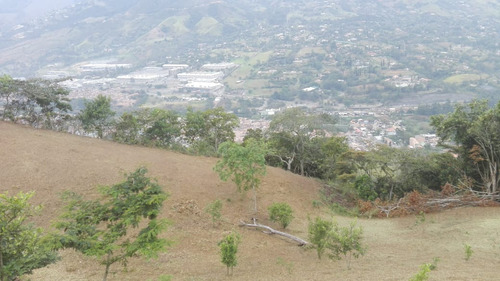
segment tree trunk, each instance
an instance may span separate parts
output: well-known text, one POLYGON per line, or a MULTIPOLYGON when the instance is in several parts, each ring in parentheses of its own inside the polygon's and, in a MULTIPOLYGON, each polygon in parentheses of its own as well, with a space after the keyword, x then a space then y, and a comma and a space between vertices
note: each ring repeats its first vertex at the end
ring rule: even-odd
POLYGON ((253 187, 254 207, 254 212, 256 216, 257 213, 257 204, 256 191, 255 184, 253 187))
POLYGON ((293 153, 292 156, 286 158, 288 158, 286 161, 283 157, 279 156, 278 156, 281 161, 286 164, 287 168, 287 171, 291 171, 291 166, 293 162, 295 157, 295 153, 293 153))
POLYGON ((106 266, 104 275, 103 280, 104 281, 108 280, 107 279, 108 273, 109 273, 109 269, 111 265, 110 259, 111 255, 111 253, 108 253, 108 255, 106 261, 106 266))
POLYGON ((253 227, 258 228, 262 228, 267 230, 267 233, 265 230, 264 233, 271 234, 276 234, 290 239, 298 243, 300 247, 308 244, 310 243, 300 238, 284 232, 278 231, 270 227, 265 225, 259 224, 255 222, 252 224, 248 224, 242 221, 239 226, 253 227))
POLYGON ((492 188, 491 193, 494 194, 497 192, 498 184, 498 170, 497 163, 492 163, 490 164, 491 174, 492 188))
MULTIPOLYGON (((3 257, 2 250, 0 247, 0 281, 5 281, 5 277, 3 271, 3 266, 4 268, 3 261, 3 257)), ((0 240, 1 242, 1 238, 0 240)))

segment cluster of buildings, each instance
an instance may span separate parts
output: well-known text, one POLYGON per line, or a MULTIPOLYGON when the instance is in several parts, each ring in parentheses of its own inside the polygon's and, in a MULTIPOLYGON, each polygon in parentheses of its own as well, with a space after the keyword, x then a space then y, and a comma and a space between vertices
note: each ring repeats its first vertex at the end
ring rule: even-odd
POLYGON ((116 105, 125 107, 134 106, 135 101, 139 100, 138 95, 148 96, 146 95, 154 94, 166 100, 174 100, 180 96, 183 101, 199 100, 201 95, 208 95, 218 99, 225 93, 225 87, 222 82, 225 76, 238 66, 233 63, 205 64, 196 70, 186 64, 164 64, 160 66, 149 66, 134 70, 133 65, 102 61, 77 64, 69 71, 47 71, 42 77, 48 79, 59 79, 67 77, 82 77, 65 80, 62 84, 71 90, 70 97, 74 99, 91 99, 100 94, 110 96, 116 105))
POLYGON ((350 120, 345 126, 343 135, 347 138, 349 146, 354 150, 365 151, 371 150, 381 143, 392 147, 406 147, 414 149, 429 147, 436 147, 438 143, 439 139, 435 134, 424 134, 408 137, 407 130, 402 120, 395 120, 389 115, 394 112, 390 110, 381 109, 377 111, 367 112, 360 111, 352 112, 342 112, 338 115, 342 118, 350 120))

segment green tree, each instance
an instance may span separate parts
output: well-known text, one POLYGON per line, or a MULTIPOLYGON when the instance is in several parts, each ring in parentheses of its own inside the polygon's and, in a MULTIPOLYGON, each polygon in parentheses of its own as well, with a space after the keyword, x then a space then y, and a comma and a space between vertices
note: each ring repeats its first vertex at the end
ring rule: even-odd
POLYGON ((345 153, 349 152, 349 147, 347 143, 347 139, 344 137, 330 137, 325 140, 321 145, 320 149, 321 155, 320 161, 321 177, 324 179, 334 180, 337 177, 340 164, 345 153))
POLYGON ((316 217, 315 221, 309 221, 309 239, 316 249, 320 259, 325 250, 329 250, 329 258, 335 260, 341 259, 342 257, 347 258, 347 265, 349 269, 350 267, 351 256, 357 258, 365 253, 365 249, 361 244, 362 236, 362 227, 356 227, 356 223, 352 222, 348 227, 339 226, 337 222, 333 222, 316 217))
POLYGON ((114 131, 112 135, 114 141, 130 144, 139 144, 164 148, 172 148, 175 144, 177 140, 181 135, 181 124, 179 115, 175 112, 161 109, 144 109, 130 113, 123 113, 121 117, 115 122, 114 131))
POLYGON ((58 255, 49 245, 46 238, 42 233, 42 228, 36 228, 31 224, 26 221, 40 211, 41 206, 33 206, 27 203, 34 193, 20 193, 15 196, 9 196, 6 194, 0 194, 0 281, 12 281, 25 274, 30 274, 35 269, 44 267, 58 260, 58 255))
POLYGON ((379 146, 376 150, 365 152, 348 151, 342 155, 338 163, 337 168, 338 178, 344 178, 350 175, 354 180, 345 181, 347 185, 353 184, 361 198, 365 200, 372 200, 379 198, 386 200, 391 200, 395 197, 405 196, 404 194, 415 190, 421 192, 425 192, 429 189, 438 190, 447 183, 455 184, 460 176, 459 163, 453 156, 448 153, 433 153, 423 150, 393 148, 386 146, 379 146))
POLYGON ((280 225, 284 228, 286 228, 290 223, 294 217, 293 218, 293 213, 292 209, 289 204, 288 204, 284 202, 282 203, 273 203, 268 209, 269 213, 269 217, 271 221, 280 223, 280 225))
POLYGON ((176 139, 180 137, 181 133, 181 125, 179 120, 179 116, 175 112, 161 109, 154 109, 146 111, 147 119, 142 122, 146 124, 144 134, 145 142, 149 143, 154 146, 168 148, 172 147, 176 139))
POLYGON ((239 121, 236 115, 230 113, 226 113, 221 107, 202 112, 189 109, 186 115, 184 127, 183 126, 185 136, 192 147, 196 152, 209 155, 215 155, 217 152, 221 143, 228 141, 234 141, 235 134, 234 130, 238 125, 239 121))
POLYGON ((332 117, 326 114, 321 114, 317 115, 309 114, 300 108, 290 108, 274 116, 270 124, 269 131, 271 135, 271 139, 275 139, 271 144, 271 148, 275 155, 280 158, 283 162, 287 163, 287 168, 291 168, 292 161, 297 161, 299 173, 305 176, 305 168, 307 160, 308 146, 311 146, 311 140, 316 137, 323 137, 326 131, 331 131, 335 122, 332 117))
POLYGON ((98 137, 99 138, 103 138, 105 131, 111 126, 112 122, 112 118, 115 114, 115 112, 111 110, 111 98, 102 95, 98 95, 94 100, 89 101, 85 99, 84 106, 85 106, 78 116, 78 118, 81 122, 84 130, 88 133, 96 132, 98 137))
POLYGON ((225 142, 220 145, 219 150, 221 158, 213 169, 218 173, 220 178, 225 181, 230 179, 236 184, 238 191, 246 190, 253 189, 254 205, 254 210, 257 214, 257 201, 256 190, 260 184, 261 177, 265 175, 266 171, 265 161, 266 149, 265 145, 254 140, 249 140, 245 146, 231 142, 225 142))
POLYGON ((323 253, 327 249, 332 229, 334 225, 331 221, 321 219, 320 217, 316 217, 314 221, 309 221, 308 231, 309 235, 309 240, 316 249, 317 253, 319 259, 321 259, 323 253))
POLYGON ((248 129, 243 139, 244 144, 247 140, 252 139, 259 141, 263 141, 264 139, 264 134, 262 130, 263 129, 258 128, 256 129, 248 129))
POLYGON ((294 163, 297 153, 294 148, 294 137, 287 132, 272 132, 269 137, 268 142, 270 150, 270 155, 273 157, 278 158, 280 163, 285 166, 287 171, 292 171, 292 164, 294 163))
POLYGON ((218 199, 214 201, 206 206, 205 211, 206 212, 211 215, 213 225, 215 225, 215 223, 220 221, 222 216, 221 213, 222 205, 222 201, 218 199))
POLYGON ((157 218, 161 210, 163 202, 168 196, 156 182, 146 176, 147 168, 140 168, 127 175, 126 181, 110 186, 104 186, 100 190, 104 196, 104 200, 85 200, 80 196, 74 193, 66 193, 65 198, 67 202, 66 209, 59 222, 54 225, 58 229, 63 230, 63 234, 54 234, 54 238, 59 248, 72 248, 88 256, 96 257, 105 268, 103 280, 107 279, 111 265, 118 262, 126 266, 129 258, 141 255, 149 258, 156 257, 159 252, 163 251, 170 242, 158 236, 167 226, 167 220, 157 218))
POLYGON ((370 176, 366 174, 358 176, 355 180, 354 185, 358 193, 358 195, 361 199, 366 200, 372 201, 379 197, 377 193, 374 189, 375 186, 370 176))
POLYGON ((227 275, 232 275, 233 269, 237 264, 237 257, 236 255, 238 251, 238 247, 241 241, 241 236, 237 233, 233 232, 222 239, 218 244, 220 248, 221 261, 227 268, 227 275))
POLYGON ((132 144, 139 144, 142 142, 140 133, 142 129, 140 122, 138 118, 135 114, 126 112, 124 112, 116 122, 112 136, 113 140, 121 143, 132 144))
POLYGON ((61 80, 51 80, 37 79, 19 80, 13 79, 8 76, 2 76, 0 79, 0 101, 3 100, 3 112, 2 117, 5 121, 7 119, 14 121, 20 119, 26 122, 31 126, 52 129, 58 128, 54 122, 58 118, 67 118, 66 113, 72 109, 67 96, 69 92, 58 84, 61 80))
POLYGON ((431 125, 435 128, 437 133, 441 140, 441 145, 451 149, 460 156, 463 162, 463 169, 468 177, 475 179, 478 182, 482 189, 490 194, 494 194, 499 191, 500 177, 500 102, 493 108, 489 108, 486 100, 481 101, 474 101, 466 105, 457 105, 452 113, 445 115, 431 116, 431 125), (447 143, 447 141, 453 141, 454 145, 447 143))
POLYGON ((11 78, 11 77, 7 75, 2 75, 4 76, 0 76, 0 98, 2 101, 3 105, 2 120, 14 120, 14 117, 12 105, 12 100, 13 96, 17 93, 15 83, 16 81, 11 78))
POLYGON ((363 231, 361 227, 357 227, 355 222, 351 222, 349 226, 345 227, 342 227, 335 223, 329 239, 330 240, 327 247, 330 251, 329 257, 332 259, 337 260, 341 259, 342 255, 346 259, 347 263, 347 267, 350 268, 350 264, 352 257, 357 258, 365 253, 365 249, 361 243, 363 231))

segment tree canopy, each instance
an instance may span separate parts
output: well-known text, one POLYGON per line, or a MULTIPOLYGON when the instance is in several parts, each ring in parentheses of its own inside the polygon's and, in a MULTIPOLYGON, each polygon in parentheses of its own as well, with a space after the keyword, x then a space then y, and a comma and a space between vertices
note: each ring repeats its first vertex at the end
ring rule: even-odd
POLYGON ((300 108, 297 107, 288 109, 276 115, 272 120, 269 128, 271 151, 277 157, 290 169, 293 162, 297 161, 300 175, 305 175, 306 164, 312 143, 313 138, 325 136, 326 132, 332 131, 332 127, 335 122, 332 117, 326 114, 309 114, 300 108))
POLYGON ((62 80, 54 80, 34 79, 22 80, 14 79, 5 75, 0 77, 0 101, 3 105, 2 119, 16 122, 20 120, 27 123, 31 126, 52 129, 58 129, 56 121, 60 121, 60 119, 66 117, 66 113, 72 109, 67 97, 69 92, 58 84, 62 80))
POLYGON ((231 113, 226 113, 222 108, 211 109, 204 111, 194 111, 189 108, 185 119, 184 134, 194 151, 202 152, 202 154, 215 155, 217 152, 221 143, 228 141, 234 141, 235 134, 234 130, 239 123, 237 116, 231 113))
POLYGON ((256 190, 260 184, 261 178, 266 172, 265 160, 266 150, 265 146, 260 142, 250 139, 245 146, 231 142, 223 142, 219 148, 219 153, 222 157, 217 163, 214 169, 223 181, 230 179, 236 184, 238 191, 252 189, 254 194, 254 211, 257 212, 256 190))
POLYGON ((21 193, 14 196, 9 196, 6 194, 0 194, 0 281, 12 281, 25 274, 30 274, 35 269, 41 268, 57 261, 58 257, 57 253, 51 248, 41 228, 36 228, 31 224, 28 223, 29 218, 35 215, 42 207, 30 205, 28 201, 34 194, 33 192, 29 193, 21 193))
POLYGON ((90 101, 86 100, 84 103, 85 107, 78 116, 78 118, 81 122, 84 130, 88 133, 96 133, 98 138, 103 138, 106 131, 110 126, 112 122, 112 118, 115 114, 115 112, 111 110, 111 98, 102 95, 98 95, 95 99, 90 101))
POLYGON ((72 248, 86 255, 98 258, 100 263, 105 266, 104 281, 106 280, 111 265, 118 262, 126 265, 129 258, 141 255, 148 258, 156 257, 159 252, 164 250, 169 243, 166 239, 159 238, 159 234, 167 227, 167 220, 158 218, 163 202, 168 196, 157 183, 146 176, 147 168, 140 168, 129 174, 124 182, 110 186, 105 186, 100 189, 105 198, 101 200, 86 200, 76 193, 65 193, 65 200, 67 201, 66 210, 55 225, 57 229, 63 230, 62 234, 55 235, 54 239, 59 248, 72 248))
POLYGON ((499 192, 500 176, 500 101, 494 108, 489 108, 487 101, 484 100, 480 101, 476 100, 468 104, 458 104, 453 112, 445 115, 432 116, 431 121, 431 125, 435 128, 438 135, 441 139, 441 145, 451 150, 459 156, 462 161, 463 169, 468 177, 474 179, 483 190, 491 194, 499 192))

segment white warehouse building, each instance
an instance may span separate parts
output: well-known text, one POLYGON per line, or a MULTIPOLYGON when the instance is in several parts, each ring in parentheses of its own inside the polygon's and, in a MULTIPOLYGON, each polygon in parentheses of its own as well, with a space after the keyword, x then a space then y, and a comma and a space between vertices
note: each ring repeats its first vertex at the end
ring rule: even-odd
POLYGON ((212 82, 221 81, 224 77, 224 76, 223 72, 191 72, 187 73, 181 73, 177 74, 177 78, 182 82, 212 82))

